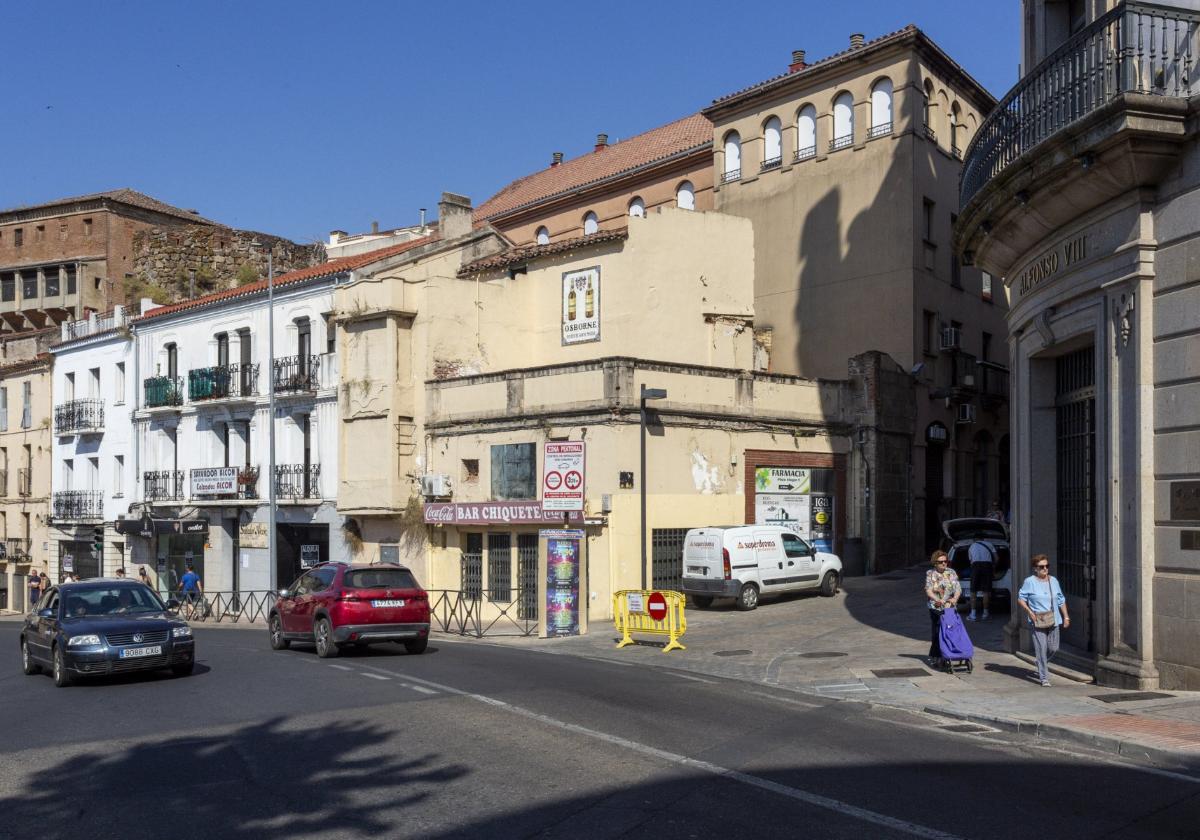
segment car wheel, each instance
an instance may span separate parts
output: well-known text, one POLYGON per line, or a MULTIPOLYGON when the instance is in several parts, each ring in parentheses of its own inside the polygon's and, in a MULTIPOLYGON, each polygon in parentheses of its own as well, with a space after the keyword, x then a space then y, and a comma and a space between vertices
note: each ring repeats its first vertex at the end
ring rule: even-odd
POLYGON ((184 677, 189 676, 193 673, 195 664, 194 659, 180 664, 172 665, 171 668, 172 674, 177 677, 184 677))
POLYGON ((339 649, 333 638, 331 623, 327 618, 319 618, 314 625, 314 636, 316 644, 316 650, 319 657, 324 658, 334 658, 338 656, 339 649))
POLYGON ((744 584, 739 593, 736 603, 736 609, 743 611, 747 611, 755 609, 758 603, 759 593, 757 587, 751 583, 744 584))
POLYGON ((284 638, 282 629, 281 620, 278 614, 273 614, 269 621, 270 646, 274 650, 284 650, 290 648, 290 641, 284 638))
POLYGON ((713 596, 700 596, 695 595, 691 596, 693 604, 700 609, 705 609, 711 606, 714 600, 713 596))
POLYGON ((403 643, 407 653, 415 655, 421 654, 425 652, 428 646, 428 638, 411 641, 407 641, 403 643))
POLYGON ((62 688, 68 687, 72 683, 72 678, 65 664, 65 658, 60 647, 56 645, 53 651, 53 677, 55 686, 62 688))
POLYGON ((820 595, 824 597, 832 597, 838 593, 839 577, 835 571, 828 571, 823 578, 820 587, 820 595))
POLYGON ((21 645, 23 672, 26 675, 34 675, 40 672, 41 668, 33 659, 28 647, 27 641, 22 639, 21 645))

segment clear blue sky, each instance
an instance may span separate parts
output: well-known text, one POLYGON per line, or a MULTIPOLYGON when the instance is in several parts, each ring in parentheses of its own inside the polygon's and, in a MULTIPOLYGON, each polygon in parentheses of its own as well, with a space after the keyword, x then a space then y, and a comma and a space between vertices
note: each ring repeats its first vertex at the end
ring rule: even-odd
POLYGON ((18 3, 4 9, 6 53, 0 144, 0 208, 128 186, 230 225, 274 233, 302 241, 323 240, 331 229, 366 230, 373 219, 388 227, 414 223, 422 205, 433 214, 443 189, 468 194, 477 205, 510 180, 546 166, 555 149, 571 157, 590 149, 599 131, 617 140, 696 111, 720 96, 784 71, 793 48, 806 48, 810 61, 844 49, 855 30, 870 39, 914 22, 996 96, 1015 82, 1019 52, 1018 0, 747 3, 661 0, 578 2, 285 2, 273 0, 67 3, 18 3))

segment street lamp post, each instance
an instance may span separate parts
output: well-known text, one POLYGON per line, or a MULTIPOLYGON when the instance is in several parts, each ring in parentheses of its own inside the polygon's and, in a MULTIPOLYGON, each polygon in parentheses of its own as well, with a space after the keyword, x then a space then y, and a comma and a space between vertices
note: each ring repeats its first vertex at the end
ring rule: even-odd
MULTIPOLYGON (((268 481, 269 519, 267 531, 270 588, 275 592, 278 588, 276 521, 276 490, 274 477, 275 465, 275 388, 274 365, 273 248, 267 249, 268 269, 268 354, 267 377, 269 404, 268 433, 269 447, 268 481)), ((260 249, 261 245, 256 238, 251 245, 260 249)), ((234 563, 238 563, 238 558, 234 558, 234 563)))
POLYGON ((640 472, 639 479, 640 497, 641 589, 647 589, 647 549, 646 545, 647 529, 646 449, 646 400, 658 400, 667 398, 667 393, 666 389, 649 388, 643 383, 640 388, 640 472))

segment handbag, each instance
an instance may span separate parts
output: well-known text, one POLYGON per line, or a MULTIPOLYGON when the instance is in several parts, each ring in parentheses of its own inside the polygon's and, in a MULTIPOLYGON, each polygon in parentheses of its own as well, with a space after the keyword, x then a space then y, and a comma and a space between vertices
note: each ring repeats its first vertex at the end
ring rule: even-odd
MULTIPOLYGON (((1053 629, 1057 626, 1057 622, 1053 608, 1050 612, 1033 612, 1033 625, 1036 629, 1045 630, 1053 629)), ((1047 580, 1047 586, 1052 607, 1054 601, 1053 588, 1047 580)))

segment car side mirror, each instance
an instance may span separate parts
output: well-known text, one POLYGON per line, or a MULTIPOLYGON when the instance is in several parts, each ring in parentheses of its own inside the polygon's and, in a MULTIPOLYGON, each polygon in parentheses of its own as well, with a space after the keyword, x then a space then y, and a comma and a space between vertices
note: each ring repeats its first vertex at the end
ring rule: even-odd
POLYGON ((290 590, 285 589, 279 591, 278 596, 283 599, 291 598, 293 594, 290 590))
POLYGON ((167 600, 166 605, 167 610, 177 610, 180 606, 180 602, 173 598, 167 600))
POLYGON ((38 611, 38 616, 42 618, 52 618, 54 615, 54 610, 47 608, 38 611))

